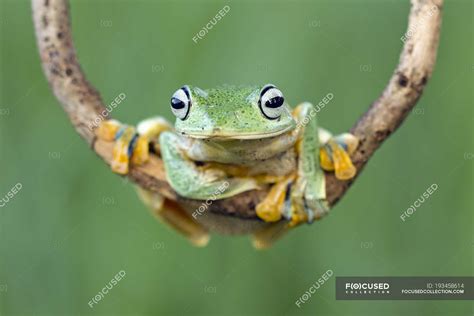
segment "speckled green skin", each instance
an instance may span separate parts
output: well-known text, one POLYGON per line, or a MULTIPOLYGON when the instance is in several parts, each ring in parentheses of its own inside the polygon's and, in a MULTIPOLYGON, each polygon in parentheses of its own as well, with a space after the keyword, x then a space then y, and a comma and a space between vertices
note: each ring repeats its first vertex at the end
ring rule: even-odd
MULTIPOLYGON (((296 123, 291 114, 291 109, 286 103, 279 119, 272 120, 267 118, 262 114, 258 104, 259 94, 263 86, 241 87, 227 86, 206 90, 195 87, 189 87, 191 91, 191 109, 185 120, 177 119, 175 125, 176 132, 163 132, 160 136, 161 153, 163 160, 168 181, 175 191, 184 197, 201 200, 226 198, 250 190, 258 188, 258 184, 251 176, 238 178, 230 178, 218 170, 201 170, 194 164, 193 159, 203 161, 212 161, 230 164, 241 165, 245 162, 263 165, 270 163, 275 164, 275 160, 269 158, 287 150, 296 143, 296 137, 291 135, 291 131, 295 128, 296 123)), ((286 168, 292 168, 287 163, 286 168)))
POLYGON ((216 88, 207 90, 202 90, 196 87, 190 87, 191 91, 191 99, 192 105, 188 117, 184 121, 177 119, 175 124, 176 132, 183 134, 190 135, 194 137, 207 138, 218 137, 243 139, 269 137, 280 134, 295 127, 295 122, 291 115, 290 107, 285 103, 283 113, 279 119, 271 120, 263 116, 257 104, 259 96, 262 86, 249 86, 245 87, 225 86, 216 88))

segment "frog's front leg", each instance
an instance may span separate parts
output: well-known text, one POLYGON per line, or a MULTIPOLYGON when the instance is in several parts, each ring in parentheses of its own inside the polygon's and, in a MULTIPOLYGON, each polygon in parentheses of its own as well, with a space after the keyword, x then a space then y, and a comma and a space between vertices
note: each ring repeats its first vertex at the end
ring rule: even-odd
POLYGON ((129 166, 130 162, 138 165, 146 162, 149 157, 149 144, 155 139, 157 140, 159 135, 164 131, 171 130, 173 126, 161 117, 154 117, 142 121, 138 124, 136 130, 134 127, 121 124, 119 121, 113 120, 104 121, 99 127, 96 134, 99 138, 108 141, 115 141, 112 157, 111 167, 114 172, 121 174, 127 174, 129 170, 129 166))
POLYGON ((294 114, 297 124, 297 130, 301 135, 297 144, 298 160, 298 173, 296 182, 291 192, 292 206, 292 216, 290 225, 294 226, 304 221, 311 222, 315 219, 319 219, 329 211, 329 206, 326 197, 325 178, 323 169, 330 171, 335 170, 336 177, 341 180, 346 180, 355 176, 356 170, 352 163, 349 155, 358 147, 358 141, 356 137, 347 133, 333 137, 330 133, 323 129, 318 127, 315 107, 309 103, 303 103, 295 109, 294 114))
POLYGON ((320 167, 319 154, 320 150, 319 135, 316 113, 313 105, 309 103, 303 103, 295 109, 294 114, 297 124, 296 132, 301 134, 296 146, 298 157, 297 178, 291 190, 291 220, 290 225, 294 226, 304 221, 311 222, 316 218, 320 218, 329 211, 329 206, 326 200, 325 178, 323 170, 320 167))
POLYGON ((186 149, 196 140, 188 138, 184 138, 171 132, 163 132, 160 136, 160 143, 161 153, 164 164, 167 180, 173 189, 181 196, 188 198, 207 201, 226 198, 250 190, 259 188, 256 180, 250 177, 232 177, 222 170, 218 168, 210 168, 206 166, 200 166, 186 155, 186 149))

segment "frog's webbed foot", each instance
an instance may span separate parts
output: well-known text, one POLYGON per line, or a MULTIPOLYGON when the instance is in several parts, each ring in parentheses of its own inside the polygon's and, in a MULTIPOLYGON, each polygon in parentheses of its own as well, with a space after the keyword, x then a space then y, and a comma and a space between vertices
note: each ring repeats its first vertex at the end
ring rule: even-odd
POLYGON ((351 161, 350 156, 356 149, 360 141, 353 135, 349 133, 340 134, 334 137, 324 130, 320 128, 320 141, 321 145, 320 150, 320 163, 322 168, 327 171, 335 171, 336 178, 340 180, 347 180, 353 178, 356 174, 356 169, 351 161))
POLYGON ((330 210, 326 200, 324 182, 321 177, 308 178, 292 173, 274 184, 265 198, 256 206, 256 212, 258 217, 267 222, 276 222, 282 219, 289 221, 288 226, 292 227, 304 222, 310 223, 324 216, 330 210))
POLYGON ((329 207, 325 199, 325 196, 317 182, 299 177, 294 173, 285 177, 273 185, 264 200, 257 205, 256 210, 257 216, 267 222, 276 222, 283 218, 290 221, 288 225, 293 226, 301 222, 310 222, 321 217, 328 212, 329 207))
POLYGON ((121 174, 128 174, 130 163, 137 165, 147 162, 149 158, 149 144, 152 140, 157 138, 163 131, 170 130, 172 127, 167 121, 160 117, 154 117, 143 121, 138 124, 137 129, 131 126, 121 124, 119 121, 113 120, 104 121, 97 130, 96 134, 98 138, 108 141, 115 141, 113 150, 111 167, 114 172, 121 174))
POLYGON ((314 187, 320 182, 302 177, 298 177, 296 173, 292 173, 274 184, 263 201, 258 204, 256 208, 257 216, 267 222, 275 222, 274 224, 255 233, 253 237, 253 244, 256 249, 264 249, 269 247, 278 239, 292 228, 303 222, 311 222, 316 218, 320 218, 330 210, 325 198, 325 192, 321 191, 320 187, 314 187))
POLYGON ((275 222, 270 226, 265 228, 255 233, 253 237, 253 244, 255 248, 262 249, 270 247, 273 243, 290 229, 304 222, 311 222, 316 218, 320 218, 330 210, 325 199, 325 192, 321 191, 321 187, 316 180, 299 177, 296 173, 292 173, 273 185, 265 199, 257 205, 256 210, 257 216, 267 222, 275 222))
POLYGON ((167 224, 189 240, 193 245, 200 247, 206 246, 210 239, 209 232, 189 215, 177 202, 167 199, 156 193, 137 187, 137 191, 140 197, 149 208, 153 215, 167 224))
POLYGON ((275 183, 271 188, 269 192, 265 198, 256 206, 256 210, 257 216, 267 222, 275 222, 280 220, 282 216, 288 219, 291 215, 290 202, 290 192, 292 183, 297 175, 293 173, 285 177, 281 180, 275 183))

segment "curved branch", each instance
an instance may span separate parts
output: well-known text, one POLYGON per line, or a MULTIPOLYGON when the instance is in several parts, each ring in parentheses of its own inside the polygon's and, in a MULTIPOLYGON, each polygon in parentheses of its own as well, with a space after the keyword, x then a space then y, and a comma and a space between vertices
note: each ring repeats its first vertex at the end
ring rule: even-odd
MULTIPOLYGON (((441 23, 442 0, 412 0, 408 29, 403 38, 405 43, 398 66, 383 93, 352 128, 351 132, 360 139, 360 145, 352 157, 359 174, 361 170, 380 145, 399 127, 419 99, 432 73, 435 64, 441 23)), ((71 34, 68 0, 32 0, 33 15, 38 47, 44 72, 53 91, 65 110, 76 130, 105 162, 110 165, 113 144, 96 139, 92 126, 97 117, 109 118, 99 94, 86 79, 77 60, 71 34)), ((150 161, 144 165, 131 167, 128 177, 142 187, 161 194, 166 197, 187 205, 198 205, 202 202, 189 200, 178 196, 167 183, 162 162, 157 156, 152 156, 150 161)), ((210 212, 250 219, 257 219, 254 208, 265 195, 267 190, 245 192, 231 198, 213 202, 209 208, 210 212)), ((339 181, 331 174, 326 174, 328 199, 331 205, 335 204, 345 193, 353 181, 339 181)))
MULTIPOLYGON (((351 156, 359 174, 369 159, 379 147, 401 124, 416 104, 433 72, 436 60, 442 17, 442 10, 443 0, 410 0, 412 4, 407 31, 400 39, 405 42, 398 65, 388 84, 379 98, 373 103, 369 109, 349 131, 360 139, 359 149, 351 156)), ((330 201, 333 205, 341 198, 354 180, 343 182, 339 181, 332 175, 327 176, 327 188, 330 201)))

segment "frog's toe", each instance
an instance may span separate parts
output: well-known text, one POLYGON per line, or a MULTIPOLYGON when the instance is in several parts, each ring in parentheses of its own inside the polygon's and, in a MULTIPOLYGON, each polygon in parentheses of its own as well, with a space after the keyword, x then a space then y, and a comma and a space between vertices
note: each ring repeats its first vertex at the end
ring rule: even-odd
POLYGON ((311 224, 314 220, 318 220, 329 212, 329 207, 324 190, 325 190, 324 182, 318 185, 319 182, 308 181, 308 179, 300 179, 292 185, 290 209, 288 216, 286 217, 290 219, 290 226, 293 227, 303 223, 311 224))
POLYGON ((304 200, 304 208, 307 215, 307 223, 311 223, 315 220, 317 220, 328 214, 329 210, 329 205, 326 199, 321 199, 313 197, 305 197, 304 200))
POLYGON ((301 200, 293 201, 291 208, 291 216, 289 217, 290 221, 290 227, 295 227, 302 223, 306 223, 311 224, 315 220, 319 219, 326 215, 329 211, 329 207, 327 201, 323 199, 310 199, 302 198, 301 200))
POLYGON ((291 187, 291 183, 294 179, 294 175, 292 174, 275 183, 272 187, 270 191, 263 201, 256 206, 256 210, 257 216, 267 222, 275 222, 280 220, 283 216, 287 217, 287 207, 289 198, 289 187, 291 187))
POLYGON ((320 148, 320 163, 322 168, 327 171, 335 171, 336 178, 343 180, 347 180, 353 178, 356 174, 357 171, 351 160, 350 156, 357 148, 359 141, 353 134, 345 133, 329 139, 325 145, 320 148))
POLYGON ((359 140, 355 135, 348 133, 345 133, 338 135, 335 137, 335 141, 341 145, 343 146, 343 147, 348 153, 350 155, 355 152, 359 144, 359 140))
POLYGON ((97 137, 102 140, 107 141, 114 141, 115 137, 115 136, 121 127, 121 125, 119 121, 111 119, 112 120, 103 121, 98 127, 95 131, 97 137))
POLYGON ((333 162, 334 162, 335 172, 336 177, 341 180, 346 180, 350 179, 354 177, 356 173, 356 169, 352 162, 348 153, 344 147, 340 144, 335 141, 329 141, 328 145, 331 149, 333 162))
POLYGON ((149 157, 149 140, 147 137, 140 135, 136 135, 136 140, 133 146, 132 152, 131 159, 132 164, 136 165, 140 165, 143 164, 148 161, 149 157))
POLYGON ((257 205, 256 210, 257 216, 267 222, 276 222, 282 219, 289 220, 288 227, 294 227, 302 223, 312 223, 315 219, 319 219, 329 212, 329 205, 325 199, 318 196, 317 190, 310 185, 307 185, 305 181, 295 181, 296 176, 293 174, 286 177, 273 185, 270 191, 263 201, 257 205))
POLYGON ((112 155, 111 168, 115 173, 126 174, 129 172, 129 166, 130 162, 136 165, 145 163, 149 158, 149 141, 148 134, 139 134, 134 127, 121 124, 119 121, 113 120, 108 120, 101 123, 95 132, 97 137, 102 140, 114 143, 112 155))
POLYGON ((127 174, 129 170, 129 164, 138 136, 133 127, 127 126, 122 126, 118 131, 115 136, 115 141, 113 149, 111 166, 112 170, 116 173, 123 174, 127 174))

